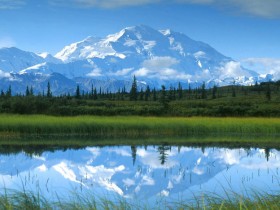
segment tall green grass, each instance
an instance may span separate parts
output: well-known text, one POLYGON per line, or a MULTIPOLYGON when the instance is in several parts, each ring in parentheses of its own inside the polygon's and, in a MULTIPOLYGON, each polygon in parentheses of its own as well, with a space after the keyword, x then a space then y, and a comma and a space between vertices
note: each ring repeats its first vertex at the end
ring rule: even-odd
POLYGON ((75 117, 59 117, 39 115, 0 115, 0 137, 14 137, 26 135, 34 135, 41 136, 45 135, 82 136, 105 137, 103 138, 112 137, 171 137, 210 136, 236 135, 255 136, 263 135, 278 136, 280 132, 280 119, 276 118, 220 118, 198 117, 187 118, 173 117, 135 117, 137 116, 123 117, 77 116, 75 117))
POLYGON ((108 117, 88 116, 66 117, 59 117, 40 115, 0 115, 0 145, 19 146, 71 146, 75 147, 111 145, 137 145, 160 144, 210 146, 253 147, 270 147, 279 148, 280 138, 280 119, 276 118, 219 118, 197 117, 188 118, 172 117, 108 117))
POLYGON ((144 202, 138 202, 129 201, 124 198, 117 198, 113 200, 105 198, 99 198, 92 195, 80 195, 79 193, 75 193, 67 198, 62 198, 57 196, 56 200, 50 201, 39 194, 35 194, 31 192, 9 191, 5 189, 5 192, 0 194, 0 209, 7 210, 27 209, 30 210, 50 210, 54 209, 59 210, 86 210, 109 209, 124 210, 161 209, 200 209, 207 210, 205 209, 218 210, 216 209, 225 210, 234 210, 238 209, 255 210, 271 209, 276 210, 280 210, 280 195, 260 194, 256 193, 251 199, 234 193, 231 197, 223 198, 217 195, 203 195, 199 197, 196 197, 192 200, 188 200, 168 201, 164 200, 155 204, 151 205, 144 202))

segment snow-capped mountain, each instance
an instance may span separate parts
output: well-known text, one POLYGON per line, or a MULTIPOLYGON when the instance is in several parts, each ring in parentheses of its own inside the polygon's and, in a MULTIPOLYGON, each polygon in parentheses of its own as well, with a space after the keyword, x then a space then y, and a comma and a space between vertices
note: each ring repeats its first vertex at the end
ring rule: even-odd
MULTIPOLYGON (((90 37, 65 47, 54 56, 46 53, 37 54, 23 51, 15 48, 8 48, 0 49, 0 78, 6 82, 0 88, 20 81, 23 86, 30 84, 27 80, 21 78, 32 77, 48 77, 54 74, 65 78, 65 80, 72 80, 74 85, 79 84, 87 91, 91 89, 91 85, 104 90, 115 91, 124 86, 118 86, 130 83, 134 74, 140 84, 158 88, 162 85, 171 86, 177 86, 180 81, 186 88, 189 84, 192 86, 200 86, 204 81, 208 87, 215 85, 221 86, 232 84, 248 85, 253 84, 257 81, 267 81, 267 75, 260 76, 256 72, 243 68, 240 63, 235 61, 229 57, 223 55, 207 44, 193 40, 184 34, 169 30, 156 30, 147 26, 140 26, 128 27, 115 34, 109 35, 103 38, 90 37), (111 85, 107 83, 113 81, 118 81, 111 85), (83 85, 90 80, 92 84, 83 85)), ((35 91, 42 91, 39 78, 31 81, 35 91)), ((68 90, 73 89, 76 87, 72 87, 68 90)))
POLYGON ((1 48, 0 51, 0 69, 4 72, 13 72, 15 73, 22 69, 30 67, 35 65, 44 62, 44 58, 34 53, 30 52, 23 51, 14 47, 10 48, 1 48))
POLYGON ((195 41, 181 33, 174 32, 170 30, 163 30, 159 31, 146 26, 138 26, 126 28, 115 34, 110 35, 103 39, 89 37, 83 41, 72 44, 66 47, 55 56, 67 63, 71 63, 79 60, 83 60, 87 59, 91 67, 91 71, 87 71, 87 75, 95 77, 99 76, 122 77, 131 78, 132 75, 136 75, 139 80, 159 80, 163 83, 174 81, 189 82, 204 81, 206 82, 210 80, 218 79, 222 81, 227 78, 231 78, 232 82, 236 76, 256 77, 257 73, 245 69, 232 59, 223 55, 210 46, 204 43, 195 41))
POLYGON ((58 64, 58 63, 62 63, 63 62, 59 59, 46 52, 41 53, 37 54, 38 55, 44 59, 45 61, 46 62, 58 64))

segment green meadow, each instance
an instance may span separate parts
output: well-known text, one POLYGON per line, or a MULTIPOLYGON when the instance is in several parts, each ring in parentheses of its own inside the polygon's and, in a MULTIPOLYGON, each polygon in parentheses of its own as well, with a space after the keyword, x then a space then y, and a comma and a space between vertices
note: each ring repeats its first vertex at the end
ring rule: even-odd
POLYGON ((108 145, 121 143, 126 144, 160 143, 164 142, 181 144, 186 143, 209 143, 213 142, 220 143, 232 142, 247 143, 260 143, 268 146, 272 144, 279 145, 280 132, 280 120, 277 118, 240 118, 232 117, 222 118, 200 117, 151 117, 129 116, 75 116, 69 117, 37 115, 16 115, 4 114, 0 116, 0 137, 6 144, 8 139, 19 139, 28 138, 37 141, 41 138, 64 138, 69 139, 77 137, 84 137, 97 143, 101 139, 105 139, 108 145))

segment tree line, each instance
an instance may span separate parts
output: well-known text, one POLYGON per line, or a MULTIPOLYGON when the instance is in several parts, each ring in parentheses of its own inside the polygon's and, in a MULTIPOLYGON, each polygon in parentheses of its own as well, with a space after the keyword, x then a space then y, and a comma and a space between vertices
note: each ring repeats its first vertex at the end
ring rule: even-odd
POLYGON ((190 86, 184 90, 180 81, 176 87, 167 87, 162 85, 160 90, 148 86, 144 89, 138 87, 136 77, 134 76, 130 90, 126 91, 125 86, 114 93, 108 91, 104 92, 101 88, 97 90, 92 83, 91 91, 86 92, 77 85, 76 90, 74 94, 67 93, 62 95, 56 96, 52 95, 51 85, 48 81, 46 92, 35 94, 32 86, 27 86, 24 94, 12 94, 12 88, 10 85, 6 91, 1 90, 0 99, 0 113, 37 114, 66 115, 82 115, 86 114, 91 115, 155 115, 190 116, 280 116, 279 112, 280 92, 280 81, 274 82, 264 82, 249 86, 243 86, 233 85, 222 87, 215 86, 211 88, 207 89, 204 82, 201 87, 193 88, 190 86))

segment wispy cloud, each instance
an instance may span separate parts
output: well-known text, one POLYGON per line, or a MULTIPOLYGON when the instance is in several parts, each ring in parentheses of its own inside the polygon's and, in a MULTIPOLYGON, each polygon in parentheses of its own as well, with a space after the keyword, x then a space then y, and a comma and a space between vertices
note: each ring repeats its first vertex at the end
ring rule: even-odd
POLYGON ((20 8, 26 4, 26 0, 0 0, 0 9, 16 9, 20 8))
MULTIPOLYGON (((158 4, 162 3, 169 4, 197 4, 215 7, 228 11, 236 13, 242 13, 257 16, 268 18, 276 18, 280 17, 280 1, 278 0, 217 0, 48 0, 52 5, 67 6, 78 6, 84 8, 98 7, 101 8, 116 8, 123 7, 136 6, 150 4, 158 4)), ((1 0, 4 2, 9 2, 11 1, 5 0, 1 0)), ((22 1, 16 0, 20 2, 22 1)))
POLYGON ((239 10, 243 13, 247 13, 252 15, 259 16, 267 18, 275 18, 280 17, 280 9, 279 11, 280 5, 280 1, 278 0, 234 0, 230 0, 234 10, 234 7, 239 10))
POLYGON ((268 73, 272 74, 278 78, 280 78, 280 58, 276 59, 277 58, 248 58, 241 61, 243 65, 249 68, 257 71, 260 73, 266 74, 268 73))
POLYGON ((103 8, 115 8, 132 6, 136 6, 148 4, 157 3, 161 1, 162 0, 49 0, 49 1, 52 5, 65 6, 78 6, 84 8, 96 7, 103 8))
POLYGON ((225 0, 176 0, 176 2, 181 3, 200 4, 209 5, 221 8, 221 9, 229 11, 236 13, 242 13, 268 18, 275 18, 280 17, 280 1, 278 0, 225 0))

